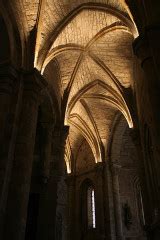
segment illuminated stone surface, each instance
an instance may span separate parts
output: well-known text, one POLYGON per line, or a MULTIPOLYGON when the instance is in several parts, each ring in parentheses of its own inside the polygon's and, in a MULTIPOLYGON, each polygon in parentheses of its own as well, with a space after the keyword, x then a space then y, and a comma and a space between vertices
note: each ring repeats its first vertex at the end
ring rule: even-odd
MULTIPOLYGON (((159 58, 157 49, 159 36, 159 31, 154 29, 145 36, 144 32, 148 31, 147 24, 151 27, 160 20, 156 20, 157 12, 153 14, 151 4, 146 0, 140 5, 140 1, 106 0, 95 0, 91 1, 81 0, 12 0, 0 2, 0 36, 2 40, 0 56, 0 119, 1 135, 0 142, 2 146, 0 150, 0 186, 2 186, 0 194, 0 225, 4 220, 4 236, 0 238, 10 240, 13 234, 13 240, 24 240, 28 202, 38 199, 35 205, 40 204, 40 212, 36 239, 44 240, 49 239, 63 240, 82 239, 134 239, 146 240, 140 224, 137 199, 136 195, 141 193, 139 174, 143 176, 142 152, 146 149, 145 160, 148 164, 145 171, 156 177, 149 176, 148 186, 143 189, 147 197, 146 188, 152 197, 150 201, 149 224, 151 226, 158 222, 159 203, 156 196, 160 186, 158 162, 159 156, 159 107, 159 85, 157 75, 153 66, 158 69, 159 58), (95 184, 95 209, 96 226, 95 231, 84 231, 79 226, 81 213, 79 209, 82 204, 80 194, 83 190, 83 183, 89 184, 89 180, 95 184), (132 225, 130 229, 126 222, 129 221, 129 209, 132 213, 132 225), (152 142, 150 135, 154 137, 155 146, 152 142), (65 216, 69 208, 69 218, 65 216), (144 72, 140 71, 140 62, 144 72), (139 40, 134 39, 140 35, 139 40), (53 229, 56 224, 55 233, 53 229)), ((35 220, 36 213, 32 213, 31 220, 35 220)))

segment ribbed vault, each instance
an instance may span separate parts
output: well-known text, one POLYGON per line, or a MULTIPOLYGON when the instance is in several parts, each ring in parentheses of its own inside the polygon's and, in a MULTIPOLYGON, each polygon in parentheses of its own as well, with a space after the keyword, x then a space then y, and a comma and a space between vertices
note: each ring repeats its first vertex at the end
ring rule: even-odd
MULTIPOLYGON (((117 12, 117 7, 115 10, 108 7, 107 11, 96 9, 83 9, 68 22, 57 35, 49 49, 41 71, 45 73, 45 68, 52 63, 56 59, 59 65, 61 84, 61 91, 63 102, 64 118, 65 124, 70 125, 70 132, 67 140, 66 153, 66 160, 69 172, 71 172, 71 162, 73 162, 77 151, 77 139, 81 137, 87 141, 91 149, 96 162, 103 162, 103 147, 107 146, 110 136, 110 130, 115 117, 118 111, 123 114, 130 127, 134 126, 125 94, 125 88, 131 88, 133 80, 133 63, 132 42, 134 38, 133 28, 131 20, 127 17, 126 12, 117 12)), ((82 140, 78 142, 80 144, 82 140)))
POLYGON ((79 145, 83 141, 87 141, 91 149, 96 162, 103 162, 103 147, 107 145, 110 135, 110 130, 115 117, 118 111, 122 113, 131 128, 133 124, 128 97, 126 94, 126 89, 131 89, 133 80, 133 63, 132 42, 137 33, 132 18, 124 1, 120 0, 94 0, 90 1, 82 0, 21 0, 14 0, 7 3, 11 12, 17 23, 22 43, 23 49, 28 49, 29 39, 34 40, 35 44, 34 49, 32 45, 34 65, 44 76, 47 80, 51 88, 53 88, 59 104, 65 124, 70 125, 70 130, 66 148, 66 160, 69 173, 73 167, 70 162, 75 158, 79 145))

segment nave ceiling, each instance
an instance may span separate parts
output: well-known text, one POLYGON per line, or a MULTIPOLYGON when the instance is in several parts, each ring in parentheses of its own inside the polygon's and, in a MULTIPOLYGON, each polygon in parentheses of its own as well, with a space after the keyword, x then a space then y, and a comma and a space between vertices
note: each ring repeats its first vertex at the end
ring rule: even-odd
MULTIPOLYGON (((52 85, 57 96, 59 95, 62 100, 63 107, 62 112, 65 124, 70 126, 69 136, 67 140, 67 148, 75 155, 78 148, 78 144, 85 138, 91 148, 96 162, 102 162, 102 148, 108 143, 113 122, 115 117, 119 111, 123 114, 130 128, 134 126, 130 111, 130 107, 127 101, 126 94, 127 90, 133 88, 133 63, 132 42, 137 33, 126 4, 122 1, 108 0, 92 0, 92 2, 84 0, 14 0, 5 2, 9 6, 12 17, 16 21, 22 42, 23 54, 28 50, 28 43, 32 31, 35 35, 35 40, 34 65, 43 75, 49 79, 49 84, 52 85), (55 78, 55 68, 58 72, 56 80, 55 78)), ((67 155, 71 158, 71 154, 67 155)))

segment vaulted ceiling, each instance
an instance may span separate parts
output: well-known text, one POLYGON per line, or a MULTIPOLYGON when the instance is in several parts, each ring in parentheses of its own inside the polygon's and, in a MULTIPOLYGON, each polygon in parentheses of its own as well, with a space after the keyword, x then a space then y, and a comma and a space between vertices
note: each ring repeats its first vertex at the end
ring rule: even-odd
POLYGON ((127 89, 132 89, 133 81, 133 63, 132 42, 137 33, 135 26, 126 4, 121 0, 94 0, 90 1, 82 0, 13 0, 7 2, 18 26, 22 41, 26 42, 32 31, 36 32, 35 39, 34 65, 48 80, 55 90, 56 93, 61 95, 63 106, 62 112, 64 116, 64 123, 71 126, 67 144, 68 167, 70 168, 71 151, 75 156, 82 141, 87 140, 92 150, 96 162, 103 161, 102 152, 102 148, 108 144, 112 125, 116 115, 120 111, 125 117, 129 127, 133 127, 133 123, 129 104, 126 95, 127 89), (58 65, 59 77, 54 79, 55 69, 53 65, 58 65), (50 69, 50 77, 47 69, 50 69))

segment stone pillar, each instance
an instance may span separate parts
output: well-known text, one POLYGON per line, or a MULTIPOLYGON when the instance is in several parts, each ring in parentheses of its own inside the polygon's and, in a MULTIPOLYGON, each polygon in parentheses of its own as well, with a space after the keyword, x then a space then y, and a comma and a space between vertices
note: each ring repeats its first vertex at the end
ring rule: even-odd
POLYGON ((61 157, 59 164, 59 168, 62 175, 64 175, 66 172, 65 157, 65 148, 66 142, 69 132, 69 126, 64 126, 61 130, 61 144, 60 142, 61 146, 61 155, 60 159, 61 157))
POLYGON ((116 238, 117 240, 121 240, 125 239, 123 237, 122 220, 122 214, 120 198, 119 189, 119 180, 118 175, 120 170, 120 166, 112 165, 111 167, 113 183, 113 192, 114 204, 115 212, 116 228, 116 238))
MULTIPOLYGON (((154 26, 150 28, 146 28, 145 34, 141 35, 135 40, 134 45, 133 44, 135 54, 138 58, 140 62, 144 75, 144 81, 145 86, 143 86, 145 91, 146 103, 147 104, 148 104, 146 111, 150 112, 149 113, 145 113, 144 117, 147 123, 152 126, 152 133, 156 139, 157 143, 157 146, 160 142, 160 128, 159 123, 160 119, 160 115, 159 111, 160 107, 160 98, 159 94, 160 88, 160 69, 159 71, 160 63, 160 56, 157 56, 157 52, 158 54, 160 50, 159 42, 160 38, 160 26, 159 29, 154 26)), ((144 109, 144 104, 143 107, 144 109)))
POLYGON ((42 127, 43 127, 42 132, 43 130, 43 139, 41 160, 42 164, 41 169, 42 186, 43 190, 40 197, 39 208, 38 220, 37 225, 37 232, 36 239, 43 240, 51 240, 55 239, 55 223, 56 209, 57 193, 57 189, 58 175, 56 167, 56 145, 57 147, 59 141, 56 130, 54 129, 54 125, 49 123, 41 123, 42 127), (52 146, 53 148, 53 153, 52 150, 52 146))
POLYGON ((44 129, 42 129, 46 132, 45 136, 44 149, 42 152, 42 160, 46 159, 46 163, 43 163, 42 170, 41 175, 42 173, 43 192, 41 193, 39 207, 39 213, 37 227, 37 234, 36 239, 43 240, 51 240, 55 239, 56 214, 57 196, 57 186, 59 179, 59 175, 57 163, 57 160, 59 160, 60 153, 59 152, 59 147, 60 143, 59 138, 60 138, 59 134, 60 130, 56 128, 55 127, 53 131, 53 125, 42 123, 44 129), (51 151, 52 147, 54 149, 51 151))
POLYGON ((42 123, 43 130, 44 132, 43 139, 42 156, 41 155, 42 161, 42 176, 44 183, 47 182, 50 176, 50 170, 51 154, 52 146, 53 132, 54 128, 53 124, 46 123, 42 123))
POLYGON ((67 189, 68 193, 67 204, 68 212, 67 217, 68 221, 67 238, 67 240, 72 240, 72 239, 74 240, 75 238, 74 220, 75 219, 74 216, 75 213, 74 208, 75 204, 74 206, 75 200, 75 192, 76 180, 74 175, 69 175, 66 180, 67 184, 67 189))
POLYGON ((160 94, 159 96, 160 88, 160 43, 159 45, 160 37, 160 33, 159 2, 158 0, 150 1, 151 0, 146 0, 142 2, 139 1, 125 0, 129 7, 139 31, 139 37, 135 41, 133 45, 135 55, 136 55, 139 60, 144 77, 144 80, 138 79, 138 76, 135 77, 136 81, 136 92, 139 111, 139 120, 141 124, 147 124, 151 133, 151 136, 154 148, 153 152, 154 158, 152 161, 155 169, 153 174, 156 181, 157 181, 156 186, 157 189, 155 190, 158 194, 158 202, 160 202, 160 193, 158 193, 160 188, 160 164, 159 160, 160 154, 160 124, 159 126, 160 119, 160 115, 159 111, 160 107, 160 94))
POLYGON ((108 240, 112 240, 116 239, 115 224, 115 214, 114 199, 113 180, 112 173, 109 160, 110 160, 108 155, 106 158, 104 170, 104 177, 103 175, 104 181, 103 187, 104 191, 104 205, 106 214, 105 215, 105 225, 106 237, 108 240))
MULTIPOLYGON (((134 50, 135 54, 139 60, 143 76, 138 78, 138 76, 135 77, 136 81, 135 83, 136 87, 137 103, 138 103, 140 128, 143 151, 144 155, 144 159, 147 187, 148 192, 151 193, 152 203, 152 213, 150 217, 150 225, 154 222, 155 227, 160 229, 160 123, 160 93, 160 43, 160 28, 159 5, 159 0, 149 1, 151 0, 139 1, 125 0, 128 5, 133 16, 136 24, 139 31, 139 37, 135 41, 133 45, 134 50), (146 135, 151 135, 150 137, 151 141, 147 144, 146 135), (156 218, 156 225, 155 223, 156 218)), ((155 239, 153 235, 151 239, 155 239)))
POLYGON ((102 162, 100 162, 95 165, 95 176, 97 188, 95 193, 96 195, 95 197, 96 201, 96 205, 95 207, 97 208, 96 213, 97 213, 96 216, 97 223, 96 221, 96 227, 98 239, 105 239, 106 235, 105 228, 105 213, 106 215, 105 208, 105 204, 106 204, 104 200, 105 195, 104 190, 105 190, 104 187, 104 163, 102 162))
MULTIPOLYGON (((69 128, 68 126, 64 126, 61 130, 60 145, 60 157, 58 167, 59 175, 59 179, 57 193, 57 203, 56 218, 56 222, 58 226, 60 219, 61 219, 62 236, 62 240, 66 240, 67 238, 67 191, 66 178, 67 170, 66 172, 65 159, 65 150, 66 140, 68 136, 69 132, 69 128)), ((57 236, 56 236, 57 238, 59 237, 57 236)))
POLYGON ((148 223, 152 220, 150 218, 151 214, 151 208, 152 207, 148 208, 148 203, 151 207, 152 203, 153 193, 151 188, 149 178, 146 178, 144 177, 148 175, 148 164, 145 159, 141 142, 140 133, 138 129, 131 129, 130 135, 132 139, 134 145, 136 149, 138 158, 136 164, 136 168, 138 177, 140 181, 140 184, 142 192, 143 201, 145 218, 145 222, 148 223))
POLYGON ((9 163, 10 165, 11 156, 10 151, 11 153, 11 146, 13 122, 13 118, 11 118, 11 110, 14 106, 13 102, 14 88, 17 76, 17 74, 15 70, 8 64, 0 64, 0 229, 2 228, 2 224, 4 216, 5 208, 7 193, 7 184, 9 180, 8 167, 9 163))
POLYGON ((30 188, 34 148, 35 139, 38 109, 40 98, 40 94, 42 90, 46 85, 45 81, 42 78, 35 69, 31 72, 27 73, 23 73, 23 92, 22 105, 20 117, 19 122, 19 127, 17 135, 12 172, 9 190, 7 206, 6 211, 6 218, 4 230, 4 234, 3 239, 10 240, 23 240, 25 237, 25 230, 27 214, 28 200, 29 196, 30 188))
MULTIPOLYGON (((134 51, 140 62, 144 75, 143 87, 142 92, 146 99, 141 99, 140 92, 137 91, 138 95, 139 107, 141 114, 142 112, 143 119, 140 119, 141 123, 146 124, 149 130, 151 140, 150 145, 152 144, 152 146, 147 146, 146 139, 146 132, 143 133, 143 138, 144 157, 148 160, 144 161, 148 168, 148 172, 150 172, 150 177, 152 188, 153 203, 155 210, 154 208, 153 212, 158 210, 155 209, 160 209, 160 148, 160 110, 159 112, 160 106, 160 69, 159 71, 160 63, 160 54, 159 56, 160 48, 159 44, 160 36, 160 26, 150 26, 145 28, 145 32, 138 37, 135 41, 133 47, 134 45, 134 51), (150 150, 146 148, 150 148, 150 150), (147 155, 151 155, 150 157, 147 155)), ((137 89, 141 87, 137 84, 137 89)), ((148 174, 145 179, 149 178, 148 174)), ((146 129, 143 130, 146 131, 146 129)))

